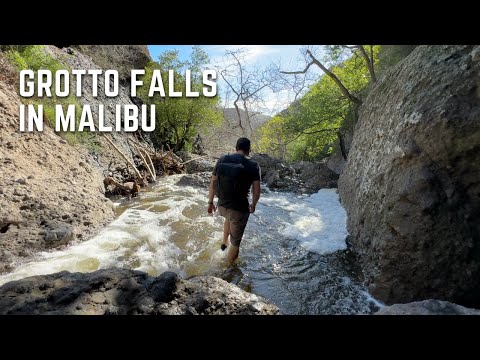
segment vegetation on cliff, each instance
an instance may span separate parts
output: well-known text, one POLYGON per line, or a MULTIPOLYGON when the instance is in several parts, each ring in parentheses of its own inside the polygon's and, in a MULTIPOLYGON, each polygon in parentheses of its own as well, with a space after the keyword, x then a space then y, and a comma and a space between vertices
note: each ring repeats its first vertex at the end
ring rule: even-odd
MULTIPOLYGON (((356 104, 344 95, 341 89, 332 77, 326 74, 310 87, 306 94, 283 111, 275 116, 259 129, 260 137, 258 145, 260 151, 267 152, 287 161, 312 160, 319 160, 329 155, 332 151, 342 128, 353 128, 353 116, 356 104)), ((338 51, 338 47, 330 47, 327 53, 326 64, 332 64, 330 70, 341 82, 353 97, 360 99, 364 97, 368 85, 371 78, 367 63, 355 53, 349 57, 338 51)), ((372 46, 374 66, 378 63, 379 46, 372 46)))
POLYGON ((309 161, 320 160, 330 155, 335 148, 339 148, 345 157, 347 150, 340 148, 345 137, 353 134, 356 120, 358 107, 366 97, 369 91, 369 84, 376 81, 384 72, 407 56, 416 47, 413 45, 388 45, 384 46, 354 46, 350 47, 342 46, 326 46, 324 55, 319 61, 307 48, 306 53, 310 62, 304 70, 284 73, 297 76, 306 72, 313 63, 321 68, 325 64, 324 74, 308 90, 303 96, 262 126, 258 131, 259 135, 258 150, 288 161, 309 161), (365 57, 364 51, 370 52, 370 57, 365 57))
MULTIPOLYGON (((6 57, 9 61, 18 71, 27 69, 35 71, 41 70, 49 70, 53 73, 58 70, 66 69, 70 71, 70 67, 56 59, 48 53, 43 45, 23 45, 19 46, 11 45, 3 45, 1 50, 5 51, 6 57)), ((61 105, 66 112, 69 103, 76 106, 75 117, 75 122, 77 125, 80 119, 81 107, 77 98, 72 93, 66 97, 57 97, 54 91, 51 97, 41 96, 43 97, 34 96, 30 98, 22 98, 24 104, 43 105, 44 117, 53 128, 55 124, 55 105, 61 105)), ((75 132, 63 132, 62 135, 70 144, 80 143, 89 148, 93 148, 98 149, 94 134, 83 132, 73 131, 75 132)), ((54 78, 52 86, 56 86, 54 78)), ((14 82, 17 82, 18 76, 14 82)), ((34 81, 37 82, 37 77, 34 81)))

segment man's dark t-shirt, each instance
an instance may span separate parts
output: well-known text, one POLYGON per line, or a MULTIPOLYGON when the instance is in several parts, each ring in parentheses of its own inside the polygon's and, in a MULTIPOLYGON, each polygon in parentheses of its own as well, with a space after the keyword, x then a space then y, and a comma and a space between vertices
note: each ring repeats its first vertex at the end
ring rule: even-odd
POLYGON ((212 174, 216 177, 218 167, 220 163, 225 163, 230 162, 243 164, 245 168, 246 180, 241 183, 240 189, 234 194, 232 199, 225 199, 219 198, 218 205, 230 209, 245 212, 249 212, 248 194, 253 181, 260 181, 260 173, 258 164, 254 161, 245 157, 244 155, 236 153, 234 154, 223 155, 217 162, 212 174))

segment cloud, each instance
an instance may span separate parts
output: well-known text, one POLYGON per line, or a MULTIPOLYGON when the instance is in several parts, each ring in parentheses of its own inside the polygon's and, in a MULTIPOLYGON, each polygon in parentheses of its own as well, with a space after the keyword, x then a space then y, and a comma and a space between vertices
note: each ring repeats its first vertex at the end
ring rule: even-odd
POLYGON ((261 57, 267 55, 281 52, 278 46, 272 45, 208 45, 201 47, 205 50, 210 54, 211 63, 216 64, 224 64, 226 60, 225 59, 225 51, 234 51, 242 49, 246 51, 243 60, 244 64, 248 65, 256 63, 261 57))

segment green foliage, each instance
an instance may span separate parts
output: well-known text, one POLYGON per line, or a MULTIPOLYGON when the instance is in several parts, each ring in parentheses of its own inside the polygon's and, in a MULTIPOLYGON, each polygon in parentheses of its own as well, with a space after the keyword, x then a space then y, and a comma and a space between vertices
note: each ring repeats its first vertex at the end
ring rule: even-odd
POLYGON ((16 51, 21 52, 25 50, 26 48, 33 47, 33 45, 0 45, 0 51, 5 52, 16 51))
MULTIPOLYGON (((353 111, 351 102, 344 97, 336 84, 330 77, 323 75, 309 90, 301 99, 294 103, 285 111, 271 119, 259 129, 258 151, 267 152, 288 161, 313 160, 320 160, 332 152, 334 145, 337 140, 337 132, 344 126, 352 127, 351 119, 353 111)), ((338 47, 331 47, 327 57, 328 62, 338 62, 338 64, 330 68, 330 69, 353 95, 362 98, 366 91, 370 79, 368 69, 363 58, 357 55, 353 55, 340 62, 343 56, 338 47)), ((375 45, 374 50, 375 63, 377 62, 379 47, 375 45)))
POLYGON ((147 104, 154 104, 156 108, 156 128, 151 138, 156 147, 167 146, 177 151, 190 148, 192 140, 202 127, 211 127, 221 122, 222 116, 217 106, 219 101, 218 97, 209 98, 202 96, 203 83, 202 72, 208 62, 208 55, 199 47, 194 47, 189 61, 181 61, 178 56, 178 51, 168 51, 161 54, 158 62, 151 62, 146 66, 143 81, 145 85, 138 89, 137 96, 147 104), (200 92, 200 97, 188 98, 184 96, 176 98, 168 98, 168 73, 169 69, 174 70, 175 76, 174 81, 175 89, 184 91, 186 82, 185 69, 191 69, 191 90, 200 92), (160 70, 166 95, 164 99, 157 93, 152 97, 148 97, 149 87, 154 70, 160 70))
POLYGON ((395 65, 406 57, 414 50, 417 45, 384 45, 380 47, 379 56, 378 73, 381 74, 385 72, 388 69, 395 65))
MULTIPOLYGON (((35 71, 42 69, 49 70, 54 74, 58 70, 64 69, 69 70, 69 68, 54 58, 45 51, 44 46, 35 45, 19 46, 9 45, 3 50, 6 50, 6 57, 18 71, 28 69, 35 71)), ((52 91, 52 97, 35 97, 23 99, 25 104, 43 105, 44 118, 49 125, 55 127, 55 105, 61 105, 66 112, 68 104, 74 104, 76 107, 76 124, 80 120, 81 108, 77 98, 72 94, 67 97, 62 98, 58 97, 52 91)), ((80 143, 91 150, 97 150, 98 146, 94 135, 84 132, 65 132, 61 135, 71 144, 80 143)), ((56 86, 54 82, 52 87, 56 86)))

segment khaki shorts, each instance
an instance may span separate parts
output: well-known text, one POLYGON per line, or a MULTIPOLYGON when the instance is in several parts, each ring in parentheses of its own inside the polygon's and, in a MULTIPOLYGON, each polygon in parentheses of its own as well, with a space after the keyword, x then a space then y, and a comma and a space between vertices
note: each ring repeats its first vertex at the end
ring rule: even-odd
POLYGON ((222 206, 218 206, 219 214, 225 218, 226 220, 230 222, 230 240, 231 244, 235 246, 239 246, 243 236, 245 228, 247 224, 250 213, 248 212, 243 212, 235 210, 225 208, 222 206))

